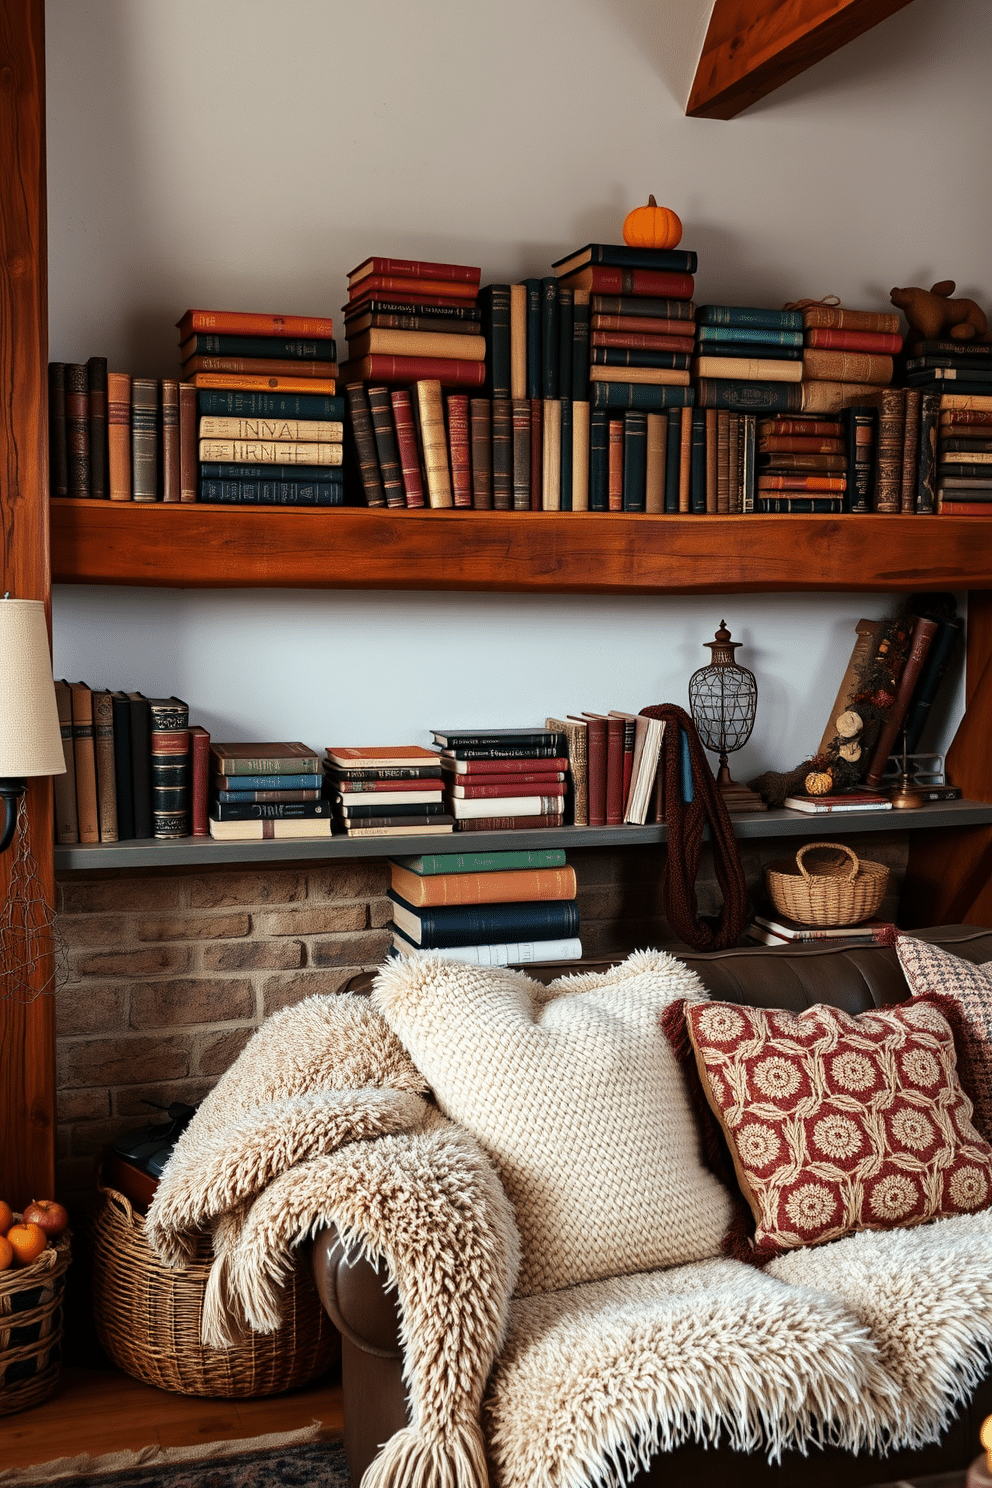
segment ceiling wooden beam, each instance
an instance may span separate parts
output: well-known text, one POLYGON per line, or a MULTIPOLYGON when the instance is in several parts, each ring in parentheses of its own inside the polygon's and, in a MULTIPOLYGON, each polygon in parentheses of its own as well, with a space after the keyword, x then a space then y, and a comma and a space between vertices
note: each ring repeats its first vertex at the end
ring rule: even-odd
POLYGON ((912 0, 715 0, 686 112, 691 117, 729 119, 902 8, 912 0))

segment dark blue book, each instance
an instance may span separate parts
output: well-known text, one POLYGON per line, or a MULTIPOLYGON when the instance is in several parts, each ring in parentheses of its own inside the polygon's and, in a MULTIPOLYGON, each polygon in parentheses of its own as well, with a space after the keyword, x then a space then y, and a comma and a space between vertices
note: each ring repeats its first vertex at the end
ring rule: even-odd
POLYGON ((526 320, 527 348, 527 398, 532 399, 542 398, 541 385, 541 279, 529 278, 525 280, 527 313, 526 320))
POLYGON ((652 367, 686 371, 690 369, 692 357, 690 353, 651 350, 647 349, 624 349, 608 347, 596 347, 592 349, 591 360, 593 365, 652 367))
POLYGON ((559 398, 559 322, 558 283, 554 277, 548 276, 540 280, 541 296, 541 396, 544 400, 559 398))
POLYGON ((490 398, 510 398, 510 284, 490 284, 480 289, 479 298, 482 330, 486 343, 486 380, 483 390, 484 395, 490 398))
POLYGON ((819 496, 767 496, 759 494, 755 497, 754 512, 775 514, 792 513, 820 514, 839 513, 843 512, 843 497, 839 494, 835 496, 825 495, 819 496))
POLYGON ((583 292, 579 292, 579 296, 573 299, 572 326, 572 358, 571 381, 572 397, 574 401, 588 401, 588 385, 590 321, 589 296, 583 292))
POLYGON ((197 392, 198 415, 246 418, 290 418, 310 420, 343 420, 345 415, 345 401, 343 397, 316 394, 247 392, 218 389, 204 389, 197 392))
POLYGON ((672 411, 668 416, 665 480, 665 513, 677 514, 679 509, 679 491, 681 456, 681 411, 672 411))
POLYGON ((302 339, 287 339, 197 332, 181 345, 181 353, 183 362, 194 356, 208 355, 237 356, 252 358, 333 361, 337 360, 336 341, 332 338, 302 339))
POLYGON ((557 294, 558 302, 559 347, 558 364, 558 396, 563 399, 573 398, 572 385, 574 293, 570 286, 558 286, 557 294))
POLYGON ((698 307, 696 319, 699 326, 723 326, 737 328, 761 328, 802 331, 804 323, 801 311, 779 311, 758 307, 702 305, 698 307))
POLYGON ((112 711, 117 829, 119 842, 135 838, 134 802, 131 748, 131 701, 125 692, 113 692, 112 697, 112 711))
POLYGON ((802 360, 804 352, 802 345, 793 347, 776 345, 771 343, 753 343, 745 346, 727 342, 708 342, 698 347, 697 354, 713 357, 735 358, 745 356, 749 358, 783 360, 802 360))
POLYGON ((612 244, 589 244, 555 262, 552 266, 561 277, 587 266, 599 265, 613 267, 679 272, 695 274, 698 264, 698 254, 691 250, 642 248, 612 244))
POLYGON ((443 948, 449 946, 566 938, 579 934, 579 913, 576 901, 544 901, 482 905, 411 906, 391 889, 386 892, 393 905, 393 919, 403 934, 414 943, 424 948, 443 948))
POLYGON ((847 460, 847 485, 842 509, 857 514, 869 513, 872 509, 872 494, 874 485, 875 451, 877 412, 871 408, 847 408, 841 411, 841 422, 844 432, 847 460))
POLYGON ((220 480, 274 480, 316 482, 343 485, 344 475, 341 467, 298 465, 253 465, 230 462, 199 462, 199 472, 201 479, 220 480))
POLYGON ((659 411, 667 408, 692 406, 694 402, 694 391, 692 387, 677 387, 615 382, 595 382, 590 385, 591 409, 616 411, 630 409, 645 411, 659 411))
POLYGON ((604 512, 609 509, 608 494, 608 427, 609 419, 607 411, 593 408, 590 414, 589 491, 589 510, 604 512))
POLYGON ((235 803, 215 801, 209 806, 208 813, 210 819, 217 821, 262 820, 269 819, 296 819, 305 820, 331 817, 331 803, 320 800, 312 802, 275 802, 235 803))
POLYGON ((222 775, 214 774, 211 785, 224 791, 241 792, 249 792, 293 789, 317 789, 321 787, 323 779, 322 774, 294 774, 222 775))
POLYGON ((572 439, 573 435, 572 410, 572 400, 564 396, 561 400, 560 439, 560 486, 559 491, 560 511, 572 511, 572 475, 573 453, 572 439))
POLYGON ((198 502, 212 504, 239 504, 315 506, 341 506, 345 503, 343 483, 321 482, 253 480, 201 480, 198 484, 198 502))
POLYGON ((697 401, 700 407, 724 408, 743 413, 802 412, 802 384, 702 378, 697 380, 695 387, 697 401))
POLYGON ((694 409, 692 415, 692 426, 690 464, 690 511, 695 514, 706 514, 706 418, 704 409, 694 409))
POLYGON ((937 433, 940 411, 941 391, 924 391, 921 403, 917 467, 916 514, 933 514, 936 510, 937 433))
POLYGON ((628 410, 624 415, 623 492, 623 511, 628 512, 643 512, 646 508, 646 463, 647 441, 647 414, 642 411, 628 410))

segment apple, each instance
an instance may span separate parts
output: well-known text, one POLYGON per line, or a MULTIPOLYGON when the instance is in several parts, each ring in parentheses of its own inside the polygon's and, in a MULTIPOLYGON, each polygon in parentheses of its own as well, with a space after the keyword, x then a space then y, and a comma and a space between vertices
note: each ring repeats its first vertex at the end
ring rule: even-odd
POLYGON ((14 1221, 14 1213, 10 1205, 6 1202, 0 1199, 0 1237, 5 1236, 14 1221))
POLYGON ((30 1265, 46 1249, 48 1241, 44 1231, 35 1223, 19 1223, 11 1227, 6 1238, 7 1242, 20 1265, 25 1266, 30 1265))
POLYGON ((65 1232, 69 1224, 69 1215, 64 1206, 53 1200, 34 1200, 25 1208, 23 1216, 24 1223, 37 1225, 45 1234, 49 1240, 55 1240, 65 1232))

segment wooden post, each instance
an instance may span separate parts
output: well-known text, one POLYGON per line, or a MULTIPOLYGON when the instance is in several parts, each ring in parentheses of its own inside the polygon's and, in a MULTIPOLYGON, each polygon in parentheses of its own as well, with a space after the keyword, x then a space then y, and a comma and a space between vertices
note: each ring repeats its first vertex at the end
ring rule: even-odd
MULTIPOLYGON (((47 403, 47 255, 44 68, 44 0, 0 0, 0 521, 1 593, 49 602, 47 403)), ((54 1193, 55 1070, 54 998, 41 995, 32 1001, 0 1000, 0 1195, 15 1205, 54 1193)), ((54 895, 52 796, 50 780, 30 780, 27 795, 30 847, 37 861, 41 885, 50 904, 54 895)), ((0 859, 0 897, 7 899, 10 853, 0 859)), ((51 964, 38 967, 35 986, 46 982, 51 964)))

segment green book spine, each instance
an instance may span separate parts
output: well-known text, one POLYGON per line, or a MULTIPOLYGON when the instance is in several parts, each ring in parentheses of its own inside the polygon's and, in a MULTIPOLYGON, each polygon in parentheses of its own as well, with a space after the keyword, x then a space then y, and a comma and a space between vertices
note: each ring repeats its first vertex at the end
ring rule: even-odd
POLYGON ((696 381, 697 402, 700 407, 726 408, 732 411, 749 413, 802 412, 802 384, 738 381, 731 379, 702 379, 696 381))
POLYGON ((559 286, 558 291, 559 357, 558 368, 558 396, 563 399, 572 398, 573 331, 574 309, 574 291, 566 286, 559 286))
POLYGON ((590 414, 589 489, 589 510, 605 512, 608 508, 608 413, 604 410, 593 409, 590 414))
POLYGON ((421 876, 432 876, 451 873, 492 872, 521 869, 565 866, 565 849, 535 849, 508 851, 430 854, 416 857, 397 857, 389 860, 421 876))
POLYGON ((620 411, 630 409, 645 411, 654 411, 674 407, 691 407, 694 402, 694 391, 692 387, 657 386, 645 384, 595 382, 590 387, 592 410, 620 411))
POLYGON ((486 344, 486 366, 487 376, 483 391, 490 398, 510 398, 510 284, 490 284, 481 289, 479 297, 482 329, 486 344))
POLYGON ((527 296, 527 397, 532 400, 541 398, 541 281, 537 278, 524 280, 527 296))
POLYGON ((692 426, 690 477, 690 512, 695 513, 706 513, 706 426, 704 409, 693 409, 692 426))
POLYGON ((571 394, 574 401, 588 401, 588 375, 589 357, 590 311, 588 296, 582 294, 578 300, 573 299, 572 336, 571 394))
POLYGON ((572 511, 572 401, 564 396, 561 400, 560 441, 560 484, 559 488, 560 500, 560 511, 572 511))
POLYGON ((709 343, 726 343, 736 345, 767 345, 773 347, 802 347, 804 335, 802 329, 775 329, 769 326, 739 326, 722 324, 714 325, 701 322, 697 329, 697 337, 701 351, 705 345, 708 353, 709 343))
POLYGON ((646 474, 647 416, 645 412, 631 410, 624 413, 623 503, 623 511, 628 512, 644 512, 646 507, 646 474))
POLYGON ((541 390, 540 395, 545 401, 559 398, 559 317, 558 280, 553 277, 545 277, 540 281, 541 297, 541 390))
POLYGON ((917 471, 916 514, 933 514, 936 508, 935 491, 936 486, 937 446, 937 433, 940 410, 941 392, 924 392, 921 403, 917 471))
POLYGON ((665 513, 677 513, 679 509, 679 489, 681 446, 681 415, 670 415, 668 421, 665 478, 665 513))
POLYGON ((803 314, 798 311, 778 311, 755 307, 703 305, 699 307, 696 319, 701 326, 718 326, 738 328, 761 328, 803 331, 803 314))

